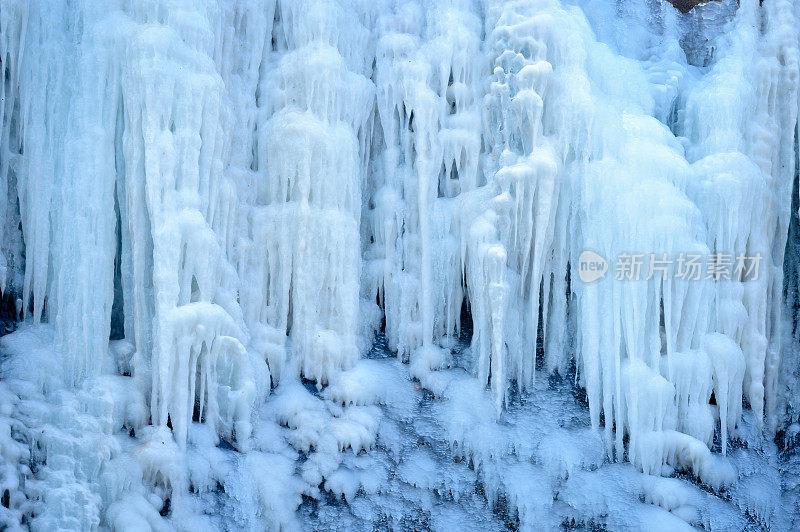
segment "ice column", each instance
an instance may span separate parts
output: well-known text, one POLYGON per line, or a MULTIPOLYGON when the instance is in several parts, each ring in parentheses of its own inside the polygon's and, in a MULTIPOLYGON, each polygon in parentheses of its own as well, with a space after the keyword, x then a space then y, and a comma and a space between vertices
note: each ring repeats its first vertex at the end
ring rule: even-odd
MULTIPOLYGON (((114 188, 117 108, 119 101, 119 67, 116 37, 119 30, 110 26, 108 12, 93 3, 79 4, 73 10, 63 4, 11 2, 3 5, 2 60, 11 82, 2 89, 8 92, 3 104, 3 154, 0 158, 0 190, 7 191, 10 177, 16 184, 26 248, 26 265, 21 295, 26 313, 32 302, 33 320, 38 323, 44 312, 56 326, 56 349, 65 358, 63 381, 72 386, 97 373, 109 339, 115 248, 114 188)), ((0 210, 5 228, 16 199, 12 196, 4 199, 0 210)), ((6 285, 6 256, 0 262, 0 276, 6 285)))
POLYGON ((756 270, 738 268, 732 280, 723 279, 716 283, 713 326, 740 345, 746 364, 743 392, 759 420, 766 418, 774 428, 777 401, 783 276, 782 269, 788 225, 791 193, 795 170, 798 64, 797 24, 789 2, 777 2, 761 6, 753 2, 743 2, 738 10, 730 33, 726 34, 717 47, 719 56, 704 79, 688 94, 685 133, 693 145, 687 154, 696 174, 690 193, 702 210, 708 233, 708 247, 720 253, 732 253, 735 265, 740 257, 757 257, 756 270))
POLYGON ((390 345, 404 357, 411 357, 416 372, 425 372, 441 364, 444 356, 438 344, 457 331, 464 293, 463 272, 464 246, 467 236, 462 233, 455 215, 459 205, 458 196, 474 189, 484 181, 479 172, 480 135, 479 84, 484 58, 480 45, 480 21, 467 2, 452 1, 442 4, 439 9, 426 10, 417 3, 400 3, 380 18, 376 58, 377 109, 380 125, 369 216, 369 238, 365 252, 365 281, 370 299, 379 299, 385 312, 386 332, 390 345))
MULTIPOLYGON (((502 10, 494 9, 489 14, 497 17, 491 36, 494 57, 493 70, 494 79, 484 100, 485 141, 487 145, 486 166, 496 170, 487 187, 492 200, 475 197, 473 209, 489 208, 472 223, 471 232, 477 239, 471 240, 467 247, 469 276, 474 328, 473 349, 478 351, 478 375, 483 381, 491 368, 492 384, 498 409, 504 399, 506 382, 511 377, 523 391, 532 384, 536 366, 537 341, 540 325, 540 313, 544 317, 543 332, 547 332, 548 311, 551 299, 551 268, 560 181, 557 161, 551 141, 544 133, 543 117, 548 90, 553 77, 553 66, 548 60, 548 48, 543 39, 549 18, 536 12, 538 7, 514 4, 502 10), (483 302, 478 299, 484 293, 489 296, 483 302)), ((563 271, 555 276, 556 294, 564 298, 563 271)))
POLYGON ((142 361, 134 371, 152 374, 151 412, 154 425, 172 425, 177 443, 183 446, 192 417, 210 421, 222 434, 244 441, 249 435, 250 406, 254 392, 253 376, 247 372, 246 338, 236 297, 238 281, 226 255, 226 225, 236 201, 233 184, 225 170, 230 147, 231 116, 224 97, 224 85, 212 59, 222 36, 213 32, 221 13, 212 7, 183 4, 132 5, 129 14, 135 24, 126 51, 126 70, 122 82, 124 111, 124 195, 120 209, 127 219, 127 231, 123 233, 123 254, 131 260, 123 275, 127 276, 125 299, 133 305, 133 332, 142 361), (146 363, 148 351, 152 353, 149 368, 146 363), (152 351, 149 329, 152 314, 152 351))
POLYGON ((283 55, 274 54, 262 72, 259 88, 256 193, 247 221, 252 245, 240 259, 240 270, 249 287, 244 312, 277 377, 288 333, 300 373, 307 378, 325 383, 334 371, 349 367, 359 355, 356 335, 359 310, 360 245, 359 230, 362 190, 370 145, 374 103, 374 87, 369 80, 371 62, 366 58, 371 36, 354 10, 336 2, 279 2, 273 39, 283 55))

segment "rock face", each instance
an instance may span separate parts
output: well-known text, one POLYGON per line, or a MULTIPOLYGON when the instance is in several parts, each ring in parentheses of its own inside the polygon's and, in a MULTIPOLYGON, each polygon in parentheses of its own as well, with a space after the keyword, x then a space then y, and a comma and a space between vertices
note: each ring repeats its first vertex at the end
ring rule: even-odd
POLYGON ((695 7, 701 4, 703 4, 709 1, 718 1, 716 0, 706 0, 702 1, 694 0, 668 0, 673 6, 683 13, 687 13, 695 7))

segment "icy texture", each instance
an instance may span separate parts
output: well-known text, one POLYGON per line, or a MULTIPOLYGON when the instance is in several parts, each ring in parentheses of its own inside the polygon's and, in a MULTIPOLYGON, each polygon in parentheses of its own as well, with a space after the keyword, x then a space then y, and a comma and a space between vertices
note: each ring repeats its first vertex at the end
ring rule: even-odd
POLYGON ((24 323, 0 342, 0 528, 45 530, 298 529, 303 527, 533 529, 571 526, 736 529, 759 526, 785 529, 798 526, 797 467, 790 448, 800 439, 795 308, 785 317, 784 304, 798 301, 797 144, 800 12, 793 0, 710 2, 681 15, 669 3, 634 0, 238 0, 5 0, 0 3, 0 307, 24 323), (650 253, 675 259, 692 253, 760 257, 758 275, 686 280, 647 271, 650 253), (612 268, 593 284, 580 281, 579 258, 585 249, 604 257, 612 268), (644 256, 641 281, 616 280, 615 260, 629 253, 644 256))

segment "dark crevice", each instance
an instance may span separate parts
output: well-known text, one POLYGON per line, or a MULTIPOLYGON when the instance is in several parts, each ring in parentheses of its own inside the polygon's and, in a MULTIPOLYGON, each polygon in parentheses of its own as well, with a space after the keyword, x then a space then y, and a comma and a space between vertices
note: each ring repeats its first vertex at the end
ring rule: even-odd
POLYGON ((124 304, 122 283, 121 276, 121 263, 122 243, 121 220, 118 197, 115 191, 115 203, 114 207, 116 220, 116 251, 114 265, 114 276, 113 280, 114 292, 111 315, 110 340, 119 340, 125 338, 124 321, 124 304))
POLYGON ((800 171, 796 164, 795 176, 793 182, 793 189, 791 199, 791 205, 789 229, 785 249, 783 269, 784 273, 784 281, 783 292, 785 304, 788 310, 794 335, 798 335, 798 311, 800 307, 800 277, 798 270, 800 266, 800 219, 798 219, 798 211, 800 207, 800 201, 798 197, 798 171, 800 171))

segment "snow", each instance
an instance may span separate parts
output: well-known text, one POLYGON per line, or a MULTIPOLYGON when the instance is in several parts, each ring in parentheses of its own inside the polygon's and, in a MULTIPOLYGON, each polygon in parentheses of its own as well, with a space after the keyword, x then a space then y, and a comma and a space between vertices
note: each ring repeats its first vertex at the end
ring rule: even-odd
POLYGON ((797 147, 800 11, 793 0, 709 2, 682 15, 666 1, 609 0, 106 0, 5 0, 0 6, 0 311, 5 334, 0 343, 0 529, 89 530, 380 528, 552 529, 564 526, 619 528, 791 529, 800 519, 793 449, 797 442, 797 147), (680 271, 695 254, 706 267, 710 257, 759 258, 758 269, 686 278, 680 271), (618 268, 625 258, 641 257, 641 276, 618 268), (584 256, 599 263, 594 280, 581 277, 584 256))

